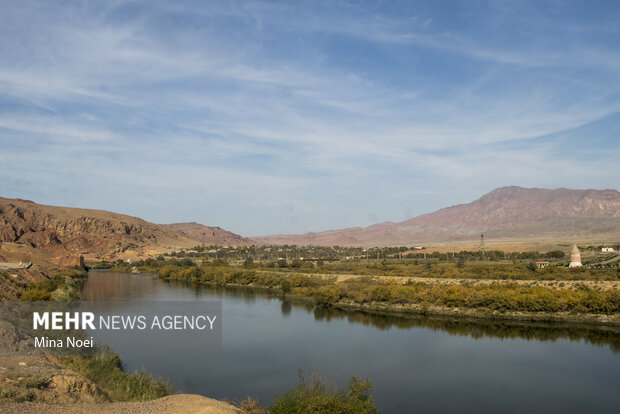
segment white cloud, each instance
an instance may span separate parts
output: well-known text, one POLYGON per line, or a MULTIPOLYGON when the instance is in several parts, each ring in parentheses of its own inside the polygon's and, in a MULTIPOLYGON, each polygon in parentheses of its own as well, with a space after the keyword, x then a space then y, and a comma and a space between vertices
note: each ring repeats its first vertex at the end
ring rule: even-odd
MULTIPOLYGON (((532 138, 578 127, 619 111, 619 52, 582 39, 559 49, 556 40, 528 49, 536 40, 536 33, 519 43, 483 42, 473 30, 445 30, 430 16, 389 16, 362 9, 341 9, 339 4, 325 4, 326 10, 286 3, 212 3, 195 10, 176 3, 158 3, 135 14, 118 10, 123 1, 79 9, 48 3, 39 11, 35 2, 0 18, 0 85, 6 111, 0 113, 1 173, 11 178, 0 190, 16 191, 24 178, 50 198, 50 188, 84 170, 78 181, 114 198, 115 182, 137 188, 134 203, 151 195, 181 196, 203 204, 221 224, 249 228, 245 233, 268 233, 273 208, 296 198, 297 211, 309 215, 299 223, 316 228, 324 207, 334 197, 346 204, 339 208, 340 221, 353 223, 366 221, 369 211, 355 212, 368 187, 373 187, 373 210, 401 215, 406 198, 429 191, 439 193, 451 185, 461 192, 468 182, 476 182, 475 189, 507 184, 596 186, 618 172, 618 166, 604 159, 595 173, 586 166, 569 169, 580 157, 559 158, 557 146, 537 144, 536 151, 525 147, 532 138), (224 205, 235 201, 264 207, 265 223, 253 223, 245 217, 242 226, 224 205), (21 178, 12 172, 27 158, 32 168, 21 178), (29 20, 28 30, 20 31, 20 21, 29 20), (369 67, 355 63, 360 54, 369 67)), ((173 207, 165 201, 153 217, 166 222, 164 206, 173 207)), ((67 189, 59 184, 56 202, 62 205, 67 189)), ((490 24, 501 24, 503 16, 498 13, 490 24)))

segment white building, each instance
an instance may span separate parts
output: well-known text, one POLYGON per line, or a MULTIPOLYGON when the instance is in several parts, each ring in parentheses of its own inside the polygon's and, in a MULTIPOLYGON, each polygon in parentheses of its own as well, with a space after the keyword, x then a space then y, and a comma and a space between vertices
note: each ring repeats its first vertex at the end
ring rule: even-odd
POLYGON ((605 247, 601 248, 602 253, 603 252, 607 252, 610 253, 615 252, 615 249, 612 247, 605 247))
POLYGON ((572 249, 571 256, 571 261, 569 265, 569 268, 580 267, 582 267, 581 256, 580 252, 577 246, 575 244, 572 249))

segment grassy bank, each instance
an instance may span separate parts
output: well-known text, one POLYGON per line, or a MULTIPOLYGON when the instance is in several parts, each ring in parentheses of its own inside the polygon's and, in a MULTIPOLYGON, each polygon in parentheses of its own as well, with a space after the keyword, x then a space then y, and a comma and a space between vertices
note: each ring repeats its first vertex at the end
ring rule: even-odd
POLYGON ((300 382, 295 388, 284 394, 277 396, 269 411, 272 414, 309 413, 325 413, 344 414, 348 413, 375 414, 379 412, 370 394, 372 386, 368 380, 359 379, 355 377, 351 378, 348 388, 344 390, 329 389, 326 380, 314 374, 307 382, 300 372, 300 382))
POLYGON ((299 369, 299 382, 292 390, 276 396, 272 405, 267 408, 259 401, 250 396, 243 400, 232 403, 244 414, 298 414, 319 414, 323 413, 336 414, 378 414, 379 412, 371 395, 372 386, 369 380, 352 377, 349 382, 348 387, 344 389, 339 389, 331 384, 327 378, 313 372, 307 380, 299 369))
POLYGON ((27 301, 48 301, 52 300, 59 301, 72 301, 79 300, 79 289, 87 275, 86 269, 74 268, 72 269, 65 269, 56 271, 56 275, 52 278, 42 282, 28 285, 25 290, 20 296, 20 300, 27 301))
POLYGON ((96 356, 73 356, 61 358, 63 365, 83 375, 92 381, 114 401, 146 401, 166 396, 172 391, 172 387, 144 372, 129 373, 125 371, 120 357, 109 349, 102 349, 96 356))
POLYGON ((145 270, 157 272, 160 278, 195 283, 206 283, 221 286, 251 286, 268 288, 281 294, 308 300, 319 306, 357 307, 369 310, 374 308, 386 310, 391 308, 403 312, 408 310, 423 313, 440 308, 451 310, 481 310, 487 313, 504 313, 507 317, 511 313, 571 315, 612 315, 620 312, 620 293, 619 289, 599 290, 581 284, 572 289, 562 289, 505 282, 501 283, 477 284, 469 282, 447 285, 417 281, 413 279, 404 283, 384 281, 379 278, 354 278, 338 284, 335 278, 279 272, 259 272, 253 269, 229 266, 221 263, 197 264, 187 259, 182 261, 155 262, 142 265, 145 270))

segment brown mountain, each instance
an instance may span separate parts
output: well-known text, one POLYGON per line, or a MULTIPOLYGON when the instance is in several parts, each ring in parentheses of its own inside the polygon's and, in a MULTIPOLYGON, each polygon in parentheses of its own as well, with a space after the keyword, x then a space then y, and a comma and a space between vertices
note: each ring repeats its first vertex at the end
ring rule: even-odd
POLYGON ((98 210, 59 207, 36 204, 29 200, 0 198, 0 242, 22 242, 30 246, 44 250, 53 255, 74 254, 115 254, 129 251, 143 252, 148 249, 163 250, 194 246, 196 242, 170 229, 134 217, 98 210))
POLYGON ((202 243, 214 245, 245 246, 251 246, 256 242, 225 230, 219 227, 206 226, 195 222, 191 222, 189 223, 176 223, 165 225, 164 226, 182 234, 194 240, 200 241, 202 243))
POLYGON ((281 235, 254 237, 253 240, 260 244, 335 245, 408 245, 429 242, 476 240, 483 232, 486 239, 559 239, 620 237, 620 192, 613 190, 586 190, 522 188, 513 186, 499 188, 468 204, 456 205, 398 223, 386 222, 363 228, 353 228, 298 235, 281 235))

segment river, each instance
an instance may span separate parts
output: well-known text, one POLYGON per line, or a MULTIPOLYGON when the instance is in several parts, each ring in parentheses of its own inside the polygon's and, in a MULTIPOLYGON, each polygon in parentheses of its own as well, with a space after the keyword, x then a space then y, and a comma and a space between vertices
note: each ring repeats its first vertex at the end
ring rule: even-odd
POLYGON ((150 306, 151 301, 214 300, 222 302, 223 350, 218 354, 206 354, 202 357, 184 357, 184 343, 169 341, 170 354, 164 357, 154 358, 138 353, 121 354, 128 370, 144 369, 154 375, 169 379, 176 392, 195 393, 215 398, 236 400, 251 394, 265 404, 270 404, 276 395, 293 387, 297 382, 300 368, 308 377, 313 372, 319 373, 338 386, 345 387, 351 376, 369 378, 374 386, 373 397, 383 413, 422 413, 473 412, 480 413, 539 412, 552 413, 615 412, 620 406, 620 335, 618 331, 595 329, 580 326, 470 321, 423 317, 407 319, 354 312, 315 309, 307 305, 290 303, 263 292, 245 289, 219 288, 163 282, 154 276, 91 271, 82 291, 83 300, 104 300, 127 299, 150 306))

